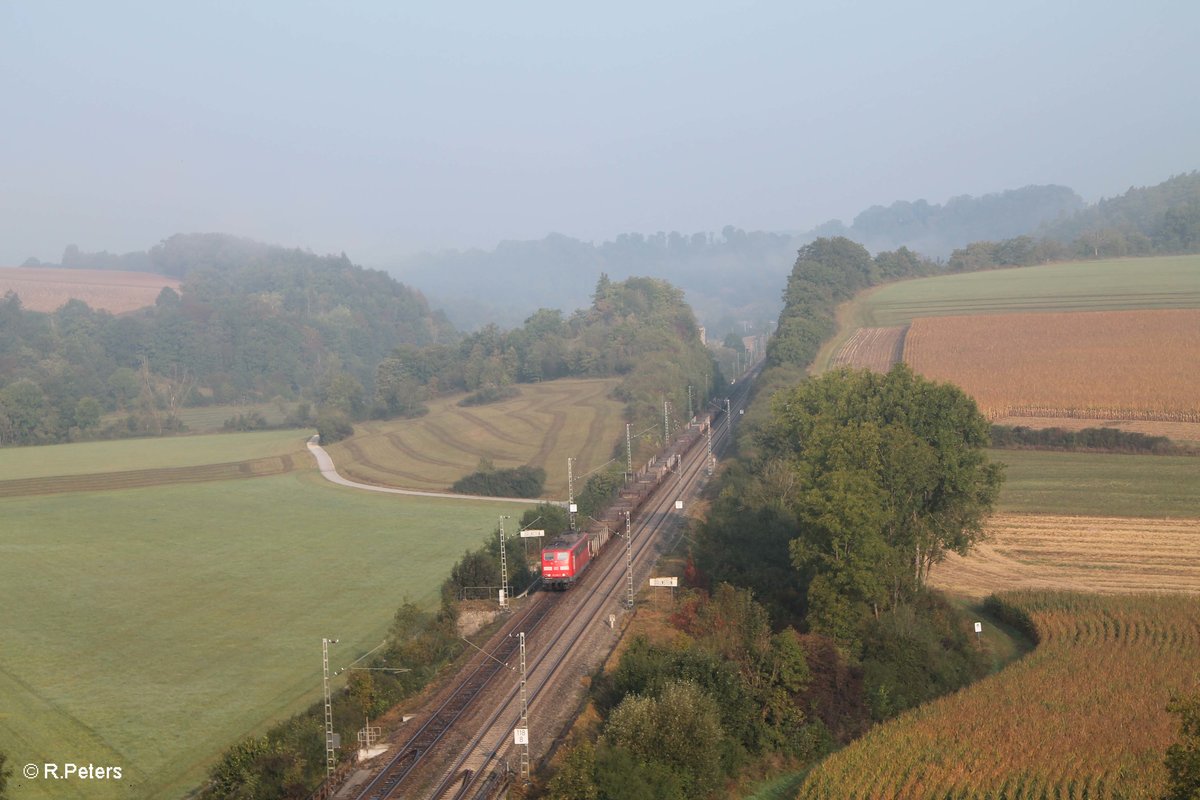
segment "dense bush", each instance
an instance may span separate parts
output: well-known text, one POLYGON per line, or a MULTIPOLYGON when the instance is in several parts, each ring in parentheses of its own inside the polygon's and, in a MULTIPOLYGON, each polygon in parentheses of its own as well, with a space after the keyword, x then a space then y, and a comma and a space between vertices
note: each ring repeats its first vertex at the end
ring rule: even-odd
POLYGON ((489 460, 483 459, 477 471, 461 478, 452 485, 451 490, 458 493, 487 496, 536 498, 543 492, 546 475, 545 469, 524 465, 520 467, 499 469, 494 467, 489 460))
POLYGON ((1018 426, 993 425, 991 429, 991 445, 996 448, 1021 448, 1055 450, 1089 450, 1107 452, 1174 454, 1187 450, 1174 444, 1165 436, 1154 436, 1111 428, 1088 428, 1077 431, 1071 431, 1056 427, 1041 429, 1018 426))
POLYGON ((458 402, 459 407, 467 407, 491 404, 518 397, 521 393, 517 388, 510 386, 500 386, 490 385, 470 394, 458 402))

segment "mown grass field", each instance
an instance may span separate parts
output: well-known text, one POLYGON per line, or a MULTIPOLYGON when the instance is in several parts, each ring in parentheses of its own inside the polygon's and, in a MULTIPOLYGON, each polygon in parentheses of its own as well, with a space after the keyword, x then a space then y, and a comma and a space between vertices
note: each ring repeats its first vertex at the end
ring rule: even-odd
POLYGON ((117 440, 17 448, 0 448, 0 481, 68 475, 78 475, 194 466, 242 461, 299 453, 309 459, 304 443, 312 433, 301 429, 244 433, 117 440))
POLYGON ((1191 692, 1200 688, 1195 666, 1200 659, 1200 598, 1164 595, 1105 596, 1028 592, 1005 595, 1005 602, 1030 618, 1041 640, 1032 654, 966 689, 915 709, 876 728, 814 769, 796 796, 800 800, 840 800, 844 798, 1052 798, 1160 798, 1165 787, 1164 750, 1176 737, 1178 723, 1164 710, 1172 691, 1191 692))
POLYGON ((617 381, 606 380, 562 380, 519 387, 520 396, 503 402, 466 408, 457 406, 458 396, 429 402, 429 414, 415 419, 357 423, 353 437, 326 447, 341 474, 359 482, 425 490, 445 490, 458 479, 476 470, 481 458, 489 458, 498 469, 527 465, 546 469, 545 497, 567 497, 567 457, 574 457, 576 478, 611 460, 615 446, 624 444, 623 405, 610 396, 617 381))
MULTIPOLYGON (((493 531, 499 514, 520 514, 514 505, 401 497, 334 488, 309 467, 274 477, 0 499, 0 609, 4 610, 4 645, 0 650, 0 747, 14 765, 55 760, 123 767, 122 784, 11 781, 9 790, 16 799, 179 797, 202 781, 212 760, 230 743, 310 704, 320 693, 320 638, 339 637, 333 665, 344 665, 380 641, 396 608, 406 599, 434 604, 439 584, 455 560, 493 531)), ((245 434, 206 444, 222 460, 291 444, 279 434, 245 434)), ((188 439, 110 444, 184 446, 188 439)), ((19 454, 34 460, 36 450, 0 451, 7 460, 19 454)), ((91 454, 60 462, 75 465, 90 463, 91 454)), ((9 473, 23 471, 9 460, 9 473)))
POLYGON ((1006 478, 996 507, 1003 512, 1016 513, 1127 517, 1200 517, 1200 458, 1185 456, 1164 456, 1008 450, 994 450, 989 453, 991 460, 1006 464, 1006 478))

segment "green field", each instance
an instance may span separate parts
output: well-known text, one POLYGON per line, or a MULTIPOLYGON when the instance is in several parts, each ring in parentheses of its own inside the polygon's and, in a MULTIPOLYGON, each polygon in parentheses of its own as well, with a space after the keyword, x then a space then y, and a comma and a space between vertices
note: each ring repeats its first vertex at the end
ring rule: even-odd
POLYGON ((289 454, 303 454, 304 459, 311 459, 304 444, 312 432, 301 430, 276 431, 118 440, 0 449, 0 481, 54 476, 92 474, 134 470, 159 469, 243 461, 289 454))
POLYGON ((1002 512, 1098 516, 1157 517, 1200 517, 1200 457, 1160 456, 1005 450, 990 452, 990 459, 1007 464, 1005 481, 997 507, 1002 512))
MULTIPOLYGON (((55 760, 123 767, 122 784, 11 781, 14 798, 107 798, 178 797, 201 782, 211 761, 231 742, 309 704, 320 695, 320 638, 340 637, 333 665, 343 665, 381 640, 394 611, 407 598, 430 605, 454 560, 493 531, 499 514, 520 514, 514 505, 411 498, 342 489, 328 484, 309 467, 282 476, 125 490, 0 499, 5 531, 0 541, 0 607, 5 611, 4 646, 0 650, 0 746, 14 765, 55 760)), ((249 437, 218 453, 223 458, 255 449, 249 437)), ((263 448, 273 447, 271 438, 249 434, 263 448)))
POLYGON ((867 292, 856 299, 855 327, 903 325, 915 318, 953 314, 1001 313, 1020 311, 1069 311, 1200 307, 1200 255, 1120 259, 1055 264, 948 275, 893 283, 867 292))
POLYGON ((562 380, 519 387, 520 396, 503 402, 467 408, 457 406, 458 396, 430 402, 428 415, 413 419, 355 424, 355 436, 327 447, 341 475, 361 482, 425 490, 444 490, 461 477, 475 471, 481 458, 489 458, 498 469, 528 465, 547 470, 545 496, 562 498, 567 496, 567 457, 575 458, 575 476, 582 476, 613 458, 613 447, 624 442, 623 405, 610 396, 617 382, 606 380, 562 380))

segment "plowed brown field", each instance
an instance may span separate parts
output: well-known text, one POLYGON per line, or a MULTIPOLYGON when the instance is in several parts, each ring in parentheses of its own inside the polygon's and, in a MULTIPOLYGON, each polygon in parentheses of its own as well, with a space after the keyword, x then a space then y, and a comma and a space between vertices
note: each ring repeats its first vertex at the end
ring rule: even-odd
POLYGON ((885 374, 895 363, 902 361, 905 337, 908 326, 875 328, 859 328, 831 359, 830 364, 831 368, 848 367, 859 369, 864 368, 885 374))
POLYGON ((80 299, 92 308, 118 314, 154 304, 162 289, 169 286, 177 292, 182 284, 176 279, 151 273, 118 271, 50 268, 0 268, 0 297, 12 290, 18 295, 24 308, 35 311, 46 312, 54 311, 71 299, 80 299))
POLYGON ((1200 519, 1161 519, 998 514, 987 525, 992 538, 965 558, 952 554, 931 572, 931 585, 964 595, 981 596, 1010 589, 1059 589, 1092 593, 1117 593, 1153 591, 1200 593, 1200 519))
POLYGON ((1200 369, 1196 368, 1200 342, 1200 309, 1171 309, 1165 310, 1058 313, 1032 313, 923 318, 914 320, 905 339, 904 360, 917 372, 929 378, 953 382, 975 398, 981 410, 992 418, 1005 416, 1064 417, 1153 421, 1200 422, 1200 369))

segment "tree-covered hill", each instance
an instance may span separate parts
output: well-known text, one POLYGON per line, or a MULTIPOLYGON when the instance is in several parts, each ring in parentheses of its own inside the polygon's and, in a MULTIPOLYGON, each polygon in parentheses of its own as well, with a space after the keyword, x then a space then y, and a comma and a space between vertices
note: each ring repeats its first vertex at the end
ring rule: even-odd
POLYGON ((1200 248, 1200 172, 1192 172, 1172 177, 1157 185, 1146 187, 1131 187, 1122 195, 1102 200, 1072 216, 1045 224, 1036 233, 1040 236, 1065 244, 1078 243, 1077 249, 1085 251, 1090 246, 1093 252, 1082 255, 1098 256, 1101 249, 1126 248, 1126 253, 1109 252, 1109 255, 1194 252, 1200 248))
POLYGON ((617 280, 641 274, 663 279, 683 289, 700 322, 716 340, 735 330, 742 335, 742 322, 761 323, 774 319, 780 309, 779 286, 785 281, 799 248, 816 238, 844 236, 861 243, 873 252, 906 248, 931 258, 947 257, 953 249, 979 239, 1001 239, 1029 233, 1042 224, 1082 208, 1083 202, 1072 190, 1059 186, 1033 186, 979 197, 960 196, 940 206, 921 200, 872 207, 859 214, 849 228, 836 219, 804 234, 745 231, 728 225, 719 233, 629 233, 601 243, 585 242, 555 233, 536 241, 506 241, 491 251, 475 250, 417 254, 389 267, 394 274, 428 292, 462 330, 480 328, 482 320, 513 325, 539 307, 573 309, 587 305, 586 290, 602 272, 617 280))
POLYGON ((423 345, 455 340, 457 335, 441 315, 433 313, 422 296, 384 273, 355 266, 344 256, 321 256, 218 234, 176 235, 144 253, 120 256, 83 254, 69 247, 63 258, 67 266, 147 269, 182 279, 182 292, 164 290, 154 306, 119 316, 93 310, 76 300, 49 314, 27 311, 13 294, 0 302, 0 444, 58 441, 98 428, 101 415, 109 410, 127 413, 126 433, 157 433, 172 426, 176 411, 183 406, 277 397, 320 400, 341 385, 370 384, 379 361, 400 344, 423 345))
POLYGON ((1032 232, 1040 226, 1064 219, 1084 208, 1084 201, 1070 188, 1056 185, 1037 185, 974 197, 966 195, 951 198, 943 205, 929 203, 924 200, 895 202, 888 206, 873 206, 858 214, 849 227, 834 219, 814 230, 809 238, 843 236, 858 242, 873 252, 907 247, 929 258, 946 258, 955 249, 979 240, 1007 239, 1032 232))
POLYGON ((635 276, 653 276, 683 289, 697 317, 718 339, 732 329, 742 330, 740 322, 772 319, 779 309, 778 288, 803 240, 789 234, 747 232, 727 225, 720 234, 630 233, 596 245, 554 233, 538 241, 505 241, 492 250, 449 251, 414 255, 391 267, 392 273, 423 290, 444 309, 455 324, 464 330, 478 329, 484 321, 514 326, 540 306, 571 310, 588 305, 587 290, 603 272, 616 281, 635 276))
POLYGON ((401 346, 380 362, 375 378, 374 406, 380 414, 390 416, 419 413, 424 400, 439 393, 470 392, 482 402, 502 397, 506 387, 516 383, 532 383, 555 378, 621 376, 620 398, 628 404, 630 421, 661 419, 662 400, 670 400, 679 411, 688 407, 688 386, 693 386, 696 404, 721 380, 711 355, 699 338, 695 317, 679 289, 659 279, 636 277, 616 282, 601 274, 589 306, 566 316, 559 310, 539 309, 520 327, 506 332, 492 323, 452 345, 401 346))

